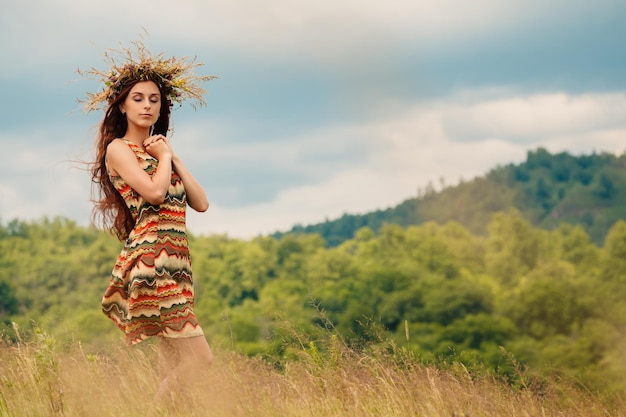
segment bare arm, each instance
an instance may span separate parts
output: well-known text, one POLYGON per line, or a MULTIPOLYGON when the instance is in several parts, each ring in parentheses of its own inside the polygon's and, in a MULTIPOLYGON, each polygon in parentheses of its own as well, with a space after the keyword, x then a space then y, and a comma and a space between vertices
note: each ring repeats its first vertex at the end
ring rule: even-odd
POLYGON ((136 191, 147 201, 152 204, 161 204, 164 200, 171 181, 172 165, 172 154, 168 144, 157 156, 153 155, 158 161, 158 165, 155 173, 152 177, 145 172, 139 165, 134 153, 127 144, 119 140, 114 140, 108 146, 106 155, 108 167, 112 174, 120 176, 132 188, 136 191))
POLYGON ((182 179, 187 195, 187 200, 190 207, 199 212, 203 212, 207 210, 209 206, 208 196, 202 186, 189 171, 176 154, 174 154, 172 160, 174 169, 182 179))

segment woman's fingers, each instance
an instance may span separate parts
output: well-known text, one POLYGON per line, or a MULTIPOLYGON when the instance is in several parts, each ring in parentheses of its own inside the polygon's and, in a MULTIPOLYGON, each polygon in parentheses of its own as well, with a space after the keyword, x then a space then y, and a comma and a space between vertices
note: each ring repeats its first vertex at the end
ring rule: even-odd
POLYGON ((148 138, 144 141, 144 146, 147 147, 161 140, 165 140, 165 137, 162 135, 155 135, 148 138))

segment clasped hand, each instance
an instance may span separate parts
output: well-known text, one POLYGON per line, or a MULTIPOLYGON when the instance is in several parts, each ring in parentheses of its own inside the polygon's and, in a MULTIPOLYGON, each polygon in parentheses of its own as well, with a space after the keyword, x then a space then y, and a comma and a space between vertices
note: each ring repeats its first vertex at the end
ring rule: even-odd
POLYGON ((144 140, 143 144, 147 153, 158 160, 159 160, 168 156, 168 155, 172 158, 173 154, 170 143, 168 138, 160 134, 151 136, 145 140, 144 140))

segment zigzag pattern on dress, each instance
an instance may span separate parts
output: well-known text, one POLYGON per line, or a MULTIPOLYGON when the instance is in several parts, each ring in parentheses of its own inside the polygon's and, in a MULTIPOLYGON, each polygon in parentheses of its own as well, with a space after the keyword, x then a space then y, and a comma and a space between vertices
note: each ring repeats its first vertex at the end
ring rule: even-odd
MULTIPOLYGON (((153 205, 147 202, 119 176, 110 176, 112 182, 128 206, 136 224, 124 245, 113 268, 109 284, 102 298, 102 310, 125 334, 126 344, 133 345, 153 336, 160 336, 176 338, 200 336, 203 332, 193 311, 194 303, 194 293, 186 227, 186 195, 183 183, 178 174, 172 172, 171 182, 164 202, 160 205, 153 205)), ((153 158, 139 146, 129 141, 125 141, 134 152, 142 169, 151 176, 156 172, 157 160, 153 158)))

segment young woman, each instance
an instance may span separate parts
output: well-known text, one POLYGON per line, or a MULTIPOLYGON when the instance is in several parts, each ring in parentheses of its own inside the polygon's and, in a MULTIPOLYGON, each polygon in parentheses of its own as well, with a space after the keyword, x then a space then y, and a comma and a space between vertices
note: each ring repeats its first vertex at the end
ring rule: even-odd
POLYGON ((134 43, 136 56, 128 49, 125 64, 119 65, 107 55, 113 66, 107 73, 94 70, 82 73, 103 77, 105 86, 100 93, 90 94, 85 109, 92 110, 106 102, 105 116, 100 125, 96 143, 96 158, 92 165, 92 181, 100 192, 93 213, 102 217, 103 223, 125 244, 113 268, 109 285, 102 298, 102 310, 124 332, 127 344, 133 345, 151 337, 158 337, 160 385, 156 396, 164 397, 212 363, 213 355, 194 313, 194 295, 191 265, 186 230, 186 205, 200 212, 207 211, 209 204, 206 193, 173 150, 167 137, 172 103, 190 97, 202 103, 202 89, 195 84, 215 77, 196 77, 190 70, 198 64, 172 58, 166 59, 161 55, 154 57, 139 43, 134 43))

